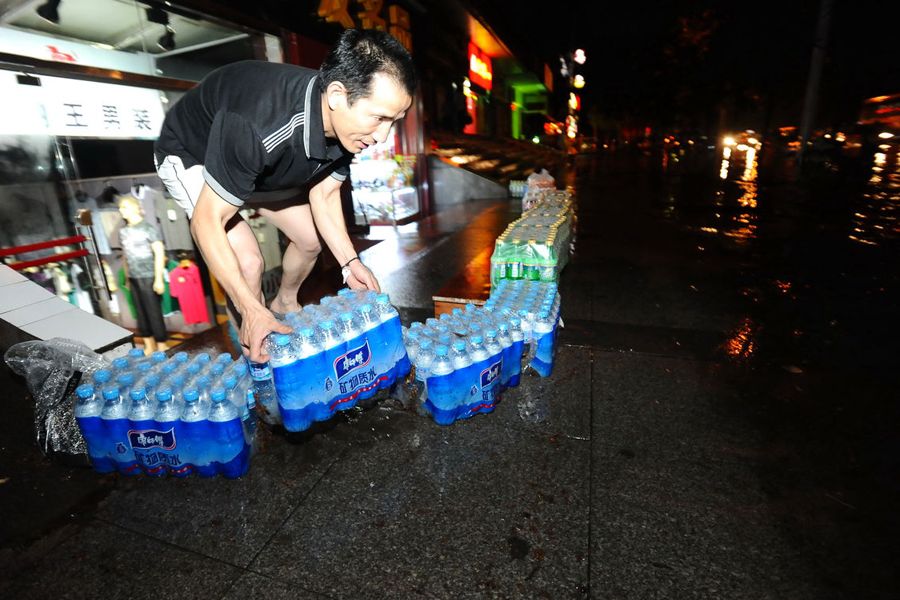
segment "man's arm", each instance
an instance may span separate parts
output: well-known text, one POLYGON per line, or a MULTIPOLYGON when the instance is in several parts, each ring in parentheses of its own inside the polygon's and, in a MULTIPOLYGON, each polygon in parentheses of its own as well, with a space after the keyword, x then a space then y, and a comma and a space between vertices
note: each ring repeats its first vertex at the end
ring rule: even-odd
POLYGON ((263 340, 272 331, 289 334, 291 329, 277 321, 261 302, 257 291, 251 290, 241 272, 239 263, 228 240, 225 229, 227 222, 238 212, 238 207, 227 202, 216 194, 208 185, 204 183, 190 222, 192 234, 198 245, 209 269, 219 282, 240 313, 242 318, 239 340, 254 362, 265 362, 266 358, 262 345, 263 340))
MULTIPOLYGON (((357 255, 348 234, 344 220, 341 202, 340 189, 342 182, 332 177, 327 177, 310 189, 309 195, 311 212, 316 226, 322 237, 341 266, 345 265, 357 255)), ((369 269, 358 259, 349 263, 350 276, 347 280, 349 287, 356 289, 365 288, 380 292, 380 287, 377 280, 369 269)))

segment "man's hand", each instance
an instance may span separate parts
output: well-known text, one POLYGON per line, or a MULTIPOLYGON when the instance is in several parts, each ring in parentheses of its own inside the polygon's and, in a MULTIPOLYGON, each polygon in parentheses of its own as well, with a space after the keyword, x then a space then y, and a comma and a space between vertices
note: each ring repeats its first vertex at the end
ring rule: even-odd
POLYGON ((372 271, 359 260, 353 260, 348 266, 350 272, 346 282, 349 288, 356 290, 366 289, 381 293, 380 286, 372 271))
POLYGON ((161 279, 155 279, 153 284, 153 288, 154 292, 158 295, 163 295, 165 288, 164 281, 161 279))
POLYGON ((291 333, 292 329, 276 320, 270 311, 260 305, 260 306, 242 312, 242 321, 239 339, 244 355, 249 357, 251 361, 261 363, 268 362, 268 357, 263 344, 266 337, 270 332, 283 333, 291 333))

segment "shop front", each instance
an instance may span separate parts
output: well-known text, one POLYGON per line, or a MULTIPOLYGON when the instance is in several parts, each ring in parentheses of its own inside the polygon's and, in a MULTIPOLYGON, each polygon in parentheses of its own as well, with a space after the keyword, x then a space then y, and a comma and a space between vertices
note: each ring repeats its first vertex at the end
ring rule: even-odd
MULTIPOLYGON (((47 3, 21 2, 0 16, 0 92, 5 102, 0 118, 0 248, 14 248, 85 233, 90 256, 50 261, 45 253, 16 255, 16 260, 45 261, 19 270, 30 278, 79 307, 139 333, 148 344, 177 342, 179 337, 211 326, 216 321, 215 290, 191 238, 185 213, 175 205, 155 173, 152 150, 167 109, 211 69, 240 59, 280 59, 280 43, 272 36, 165 4, 135 2, 128 0, 83 0, 47 3), (137 273, 135 255, 152 256, 160 241, 165 254, 163 294, 140 289, 140 278, 155 278, 156 272, 137 273), (164 323, 165 333, 147 324, 158 317, 164 323), (132 207, 120 207, 124 196, 135 198, 132 207)), ((278 233, 255 221, 269 268, 280 266, 281 251, 278 233)))

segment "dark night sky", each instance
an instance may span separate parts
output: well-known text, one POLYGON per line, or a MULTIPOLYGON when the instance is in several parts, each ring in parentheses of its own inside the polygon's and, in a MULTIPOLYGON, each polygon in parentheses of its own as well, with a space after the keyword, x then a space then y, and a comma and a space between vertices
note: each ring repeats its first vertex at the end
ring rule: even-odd
MULTIPOLYGON (((819 9, 818 1, 762 1, 745 3, 707 0, 691 2, 559 2, 557 11, 511 11, 509 2, 486 0, 473 3, 517 54, 530 47, 555 69, 559 62, 553 58, 568 49, 583 47, 587 51, 585 103, 615 117, 672 118, 671 110, 710 115, 724 96, 735 115, 768 114, 770 125, 797 124, 808 73, 819 9), (689 34, 680 33, 686 21, 689 34)), ((894 2, 834 0, 826 66, 823 75, 819 119, 821 125, 853 122, 863 99, 876 95, 900 92, 900 54, 897 50, 898 9, 890 10, 894 2)))

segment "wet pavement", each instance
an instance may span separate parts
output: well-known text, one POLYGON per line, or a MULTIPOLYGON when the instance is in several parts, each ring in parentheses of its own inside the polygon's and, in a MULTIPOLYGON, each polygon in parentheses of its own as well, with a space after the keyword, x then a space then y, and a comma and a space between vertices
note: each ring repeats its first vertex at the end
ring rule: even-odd
MULTIPOLYGON (((555 371, 550 378, 527 377, 492 413, 442 428, 387 401, 371 409, 354 411, 301 436, 261 430, 261 446, 248 475, 240 481, 122 479, 46 463, 23 434, 28 412, 19 408, 0 429, 4 462, 0 498, 3 509, 0 594, 8 598, 130 597, 163 580, 169 598, 900 598, 898 390, 898 229, 893 217, 900 184, 895 152, 854 181, 825 174, 801 186, 735 159, 723 169, 718 157, 620 153, 579 158, 570 179, 579 200, 575 252, 561 279, 563 329, 555 371)), ((485 201, 455 208, 401 228, 373 228, 374 245, 363 252, 408 323, 431 314, 431 296, 477 258, 517 213, 514 200, 485 201)), ((217 329, 192 341, 195 349, 227 347, 227 336, 217 329)))

